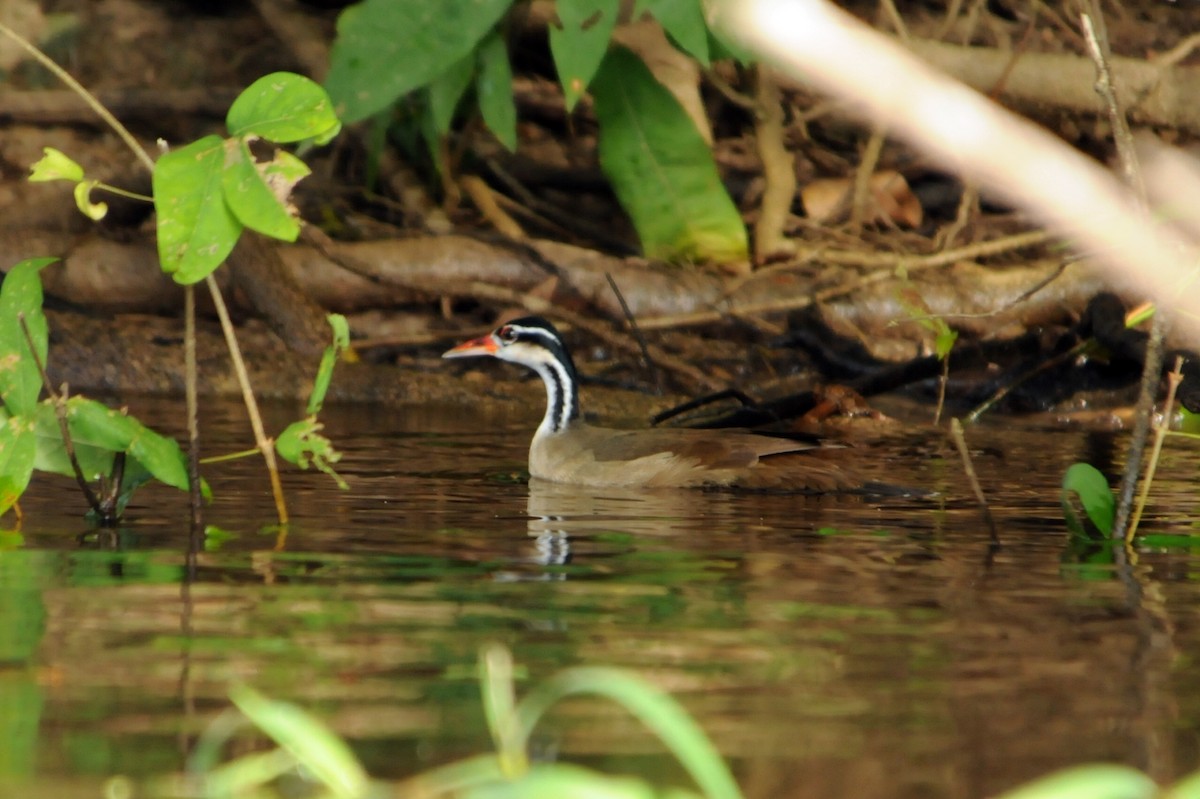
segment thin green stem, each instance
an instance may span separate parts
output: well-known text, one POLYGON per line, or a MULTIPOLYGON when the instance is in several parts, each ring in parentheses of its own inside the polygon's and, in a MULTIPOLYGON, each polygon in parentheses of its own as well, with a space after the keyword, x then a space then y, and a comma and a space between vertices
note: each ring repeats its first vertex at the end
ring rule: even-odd
POLYGON ((102 182, 97 181, 93 184, 93 188, 101 190, 131 199, 152 203, 154 200, 152 196, 145 195, 138 193, 125 190, 102 182))

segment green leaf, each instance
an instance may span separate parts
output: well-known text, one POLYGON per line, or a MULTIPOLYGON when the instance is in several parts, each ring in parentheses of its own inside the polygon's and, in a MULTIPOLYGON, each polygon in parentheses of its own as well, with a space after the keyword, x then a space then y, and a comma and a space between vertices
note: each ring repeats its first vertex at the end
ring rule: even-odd
POLYGON ((639 58, 624 48, 613 48, 591 86, 599 125, 599 159, 620 201, 634 223, 647 256, 670 260, 735 261, 747 258, 747 233, 737 210, 721 182, 709 147, 671 93, 658 83, 639 58))
POLYGON ((6 513, 19 499, 28 485, 31 478, 36 457, 37 442, 32 418, 24 415, 12 415, 0 420, 0 516, 6 513))
POLYGON ((44 366, 46 362, 48 343, 48 326, 42 309, 43 291, 38 272, 58 258, 36 258, 23 261, 10 268, 0 285, 0 399, 13 415, 32 415, 43 383, 34 353, 44 366), (19 318, 23 316, 33 343, 32 354, 19 318))
POLYGON ((332 102, 324 88, 307 77, 287 72, 276 72, 258 79, 241 93, 230 107, 226 121, 227 127, 233 137, 256 136, 279 144, 315 138, 319 143, 326 143, 338 133, 342 125, 333 111, 332 102))
POLYGON ((1069 768, 1038 779, 999 796, 997 799, 1151 799, 1159 794, 1158 785, 1146 775, 1131 767, 1102 764, 1095 764, 1069 768))
POLYGON ((475 59, 471 53, 455 62, 428 85, 427 89, 430 112, 438 133, 444 135, 450 131, 456 109, 463 94, 470 84, 474 73, 475 59))
POLYGON ((77 207, 85 216, 94 221, 99 221, 106 216, 108 208, 107 204, 103 202, 92 202, 90 198, 90 191, 98 185, 99 181, 92 180, 78 183, 74 189, 74 196, 77 207))
POLYGON ((481 114, 486 125, 501 143, 511 152, 517 149, 517 117, 512 82, 512 74, 505 38, 499 30, 494 30, 481 44, 478 51, 479 67, 476 83, 476 93, 481 114))
MULTIPOLYGON (((37 406, 35 418, 35 428, 37 443, 36 470, 74 478, 75 474, 62 439, 61 429, 54 400, 45 400, 37 406)), ((111 473, 114 451, 111 447, 98 446, 73 433, 72 442, 78 464, 86 480, 92 481, 111 473)))
POLYGON ((154 198, 157 215, 158 250, 163 270, 181 284, 192 284, 205 278, 221 264, 235 245, 243 226, 226 205, 222 189, 222 175, 225 159, 224 139, 211 135, 164 155, 156 163, 153 179, 154 198))
POLYGON ((61 180, 76 182, 82 181, 84 177, 84 171, 81 166, 56 148, 43 147, 44 157, 31 166, 31 173, 28 179, 31 182, 47 182, 61 180))
POLYGON ((292 704, 268 699, 245 685, 232 687, 230 694, 232 701, 251 721, 289 753, 336 796, 348 799, 364 796, 368 786, 368 778, 362 767, 344 742, 313 717, 292 704))
POLYGON ((549 32, 550 46, 559 79, 563 89, 567 112, 572 110, 592 81, 605 57, 619 10, 619 0, 558 0, 554 6, 562 27, 551 25, 549 32))
POLYGON ((340 314, 329 314, 326 318, 333 330, 333 343, 325 349, 314 381, 314 387, 311 393, 306 412, 308 416, 315 416, 320 412, 331 381, 333 372, 338 356, 349 347, 349 331, 347 319, 340 314))
POLYGON ((225 202, 241 224, 266 235, 290 242, 297 239, 300 229, 299 221, 291 215, 285 202, 272 190, 258 164, 254 160, 245 140, 232 140, 227 143, 229 148, 222 176, 222 188, 225 202))
POLYGON ((598 667, 575 667, 558 673, 537 687, 520 702, 517 712, 523 738, 527 741, 537 723, 549 708, 564 698, 584 694, 599 695, 616 702, 657 735, 685 768, 695 782, 709 799, 741 799, 741 793, 727 766, 714 746, 697 724, 675 700, 635 674, 612 668, 598 667))
POLYGON ((571 763, 545 763, 536 765, 528 771, 513 778, 483 783, 463 791, 460 795, 463 799, 653 799, 667 795, 672 799, 699 799, 695 794, 681 790, 659 793, 649 784, 635 777, 606 775, 571 763))
POLYGON ((937 326, 935 340, 935 353, 938 360, 944 360, 951 352, 958 336, 957 332, 953 330, 946 324, 944 320, 939 319, 940 325, 937 326))
POLYGON ((388 0, 367 0, 346 9, 338 19, 336 40, 331 51, 331 64, 326 86, 342 119, 348 123, 358 121, 382 110, 407 93, 430 82, 470 53, 512 4, 512 0, 442 0, 436 3, 388 0))
POLYGON ((705 66, 710 65, 709 36, 702 6, 699 0, 641 0, 632 15, 635 20, 639 18, 642 12, 649 12, 662 26, 679 47, 705 66))
POLYGON ((1104 475, 1092 465, 1084 463, 1075 463, 1070 466, 1064 476, 1061 499, 1065 515, 1069 524, 1074 514, 1069 496, 1072 491, 1078 496, 1088 517, 1098 530, 1105 535, 1111 534, 1113 525, 1115 504, 1112 492, 1104 475))
POLYGON ((276 439, 275 448, 281 458, 302 468, 306 469, 311 465, 333 478, 341 490, 348 490, 349 486, 331 466, 342 458, 341 453, 337 452, 329 439, 319 434, 323 427, 314 416, 290 424, 276 439))
POLYGON ((158 480, 185 491, 189 485, 185 458, 177 442, 150 429, 134 418, 96 401, 76 396, 67 400, 67 413, 69 429, 73 439, 94 446, 127 453, 141 464, 158 480))

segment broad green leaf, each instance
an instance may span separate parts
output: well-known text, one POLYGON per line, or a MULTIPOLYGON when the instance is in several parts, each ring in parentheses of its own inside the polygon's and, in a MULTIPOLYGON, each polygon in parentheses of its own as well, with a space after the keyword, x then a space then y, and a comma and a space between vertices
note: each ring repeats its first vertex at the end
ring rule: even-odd
POLYGON ((13 415, 33 415, 43 382, 34 353, 44 366, 46 362, 48 343, 48 326, 42 309, 43 293, 39 273, 46 265, 55 262, 57 258, 36 258, 19 262, 7 272, 0 287, 0 399, 13 415), (21 315, 34 345, 32 354, 21 321, 21 315))
POLYGON ((72 437, 94 446, 126 452, 140 463, 158 480, 185 491, 188 486, 186 460, 177 442, 150 429, 131 416, 84 397, 71 397, 67 403, 68 424, 72 437))
MULTIPOLYGON (((35 423, 37 446, 35 469, 72 478, 75 474, 62 439, 61 427, 54 400, 48 400, 39 404, 36 410, 35 423)), ((72 443, 78 464, 86 480, 93 481, 111 473, 114 449, 97 445, 73 432, 72 443)))
POLYGON ((157 162, 153 177, 154 198, 157 215, 158 250, 163 270, 184 286, 202 280, 221 264, 235 245, 243 226, 227 206, 221 189, 225 157, 224 139, 211 135, 164 155, 157 162))
POLYGON ((509 151, 515 151, 517 147, 517 118, 512 83, 512 75, 506 43, 501 31, 495 30, 481 44, 478 51, 479 67, 476 83, 476 94, 482 117, 488 128, 509 151))
POLYGON ((274 740, 311 774, 336 796, 348 799, 364 796, 368 787, 368 778, 362 767, 344 742, 313 717, 293 704, 268 699, 247 686, 239 685, 231 689, 230 695, 233 702, 251 722, 274 740))
POLYGON ((346 123, 355 122, 379 112, 407 93, 430 82, 472 51, 512 4, 512 0, 442 0, 437 3, 389 0, 366 0, 343 11, 338 20, 337 37, 331 52, 331 63, 326 86, 339 114, 346 123))
POLYGON ((307 77, 287 72, 277 72, 262 77, 249 86, 236 98, 227 115, 226 124, 231 135, 238 138, 253 135, 277 143, 286 143, 315 138, 320 143, 328 142, 340 129, 341 124, 333 112, 332 103, 324 88, 307 77))
POLYGON ((21 415, 12 415, 0 421, 0 516, 6 513, 19 499, 28 485, 34 468, 37 444, 32 417, 21 415))
POLYGON ((439 134, 444 135, 450 131, 455 111, 464 92, 470 84, 474 73, 475 59, 471 53, 454 63, 446 70, 430 82, 427 88, 428 99, 433 120, 439 134))
POLYGON ((958 333, 949 327, 944 320, 939 319, 940 325, 936 327, 935 348, 935 353, 938 360, 943 360, 950 354, 957 339, 958 333))
POLYGON ((103 202, 91 202, 90 193, 100 182, 93 180, 77 183, 74 189, 74 196, 77 207, 83 214, 93 221, 100 221, 106 216, 108 208, 107 204, 103 202))
POLYGON ((76 182, 84 180, 84 171, 81 166, 56 148, 43 147, 44 157, 31 166, 31 173, 28 179, 31 182, 45 182, 61 180, 76 182))
POLYGON ((662 26, 672 39, 686 52, 702 64, 708 66, 710 62, 709 39, 708 30, 700 0, 640 0, 633 15, 634 20, 640 18, 641 14, 648 11, 662 26))
POLYGON ((300 231, 299 221, 289 213, 286 201, 277 196, 265 178, 244 140, 232 139, 226 142, 227 149, 225 169, 222 174, 222 186, 225 202, 241 224, 266 235, 286 241, 295 241, 300 231))
POLYGON ((620 202, 631 217, 647 256, 666 260, 737 261, 747 258, 747 237, 744 225, 721 181, 708 146, 675 98, 656 80, 638 57, 619 46, 611 51, 593 82, 592 89, 599 124, 599 158, 620 202))
POLYGON ((1096 528, 1105 535, 1109 535, 1112 531, 1115 509, 1114 497, 1106 479, 1103 474, 1092 465, 1084 463, 1075 463, 1070 466, 1064 476, 1062 487, 1062 506, 1069 523, 1074 514, 1069 495, 1072 491, 1077 494, 1089 519, 1096 528))
POLYGON ((619 0, 558 0, 555 5, 561 27, 551 25, 549 35, 551 52, 563 91, 567 112, 571 111, 587 89, 605 57, 619 10, 619 0))

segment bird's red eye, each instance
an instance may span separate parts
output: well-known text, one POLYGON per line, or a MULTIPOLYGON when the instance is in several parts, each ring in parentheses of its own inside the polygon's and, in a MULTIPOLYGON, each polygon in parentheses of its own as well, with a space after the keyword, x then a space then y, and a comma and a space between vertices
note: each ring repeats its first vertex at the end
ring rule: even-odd
POLYGON ((517 332, 510 326, 507 325, 500 328, 497 332, 498 337, 505 343, 511 343, 517 340, 517 332))

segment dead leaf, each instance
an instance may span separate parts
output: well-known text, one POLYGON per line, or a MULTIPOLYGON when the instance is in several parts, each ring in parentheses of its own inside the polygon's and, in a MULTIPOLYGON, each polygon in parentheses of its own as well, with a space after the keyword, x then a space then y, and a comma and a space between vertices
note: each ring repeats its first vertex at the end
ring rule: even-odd
MULTIPOLYGON (((872 207, 866 217, 867 223, 878 223, 889 220, 899 225, 911 228, 919 227, 923 220, 923 210, 918 199, 912 192, 903 176, 894 170, 884 170, 871 175, 870 182, 872 207)), ((854 183, 853 178, 814 179, 801 189, 801 196, 807 216, 814 221, 825 223, 839 221, 848 214, 854 183)))

